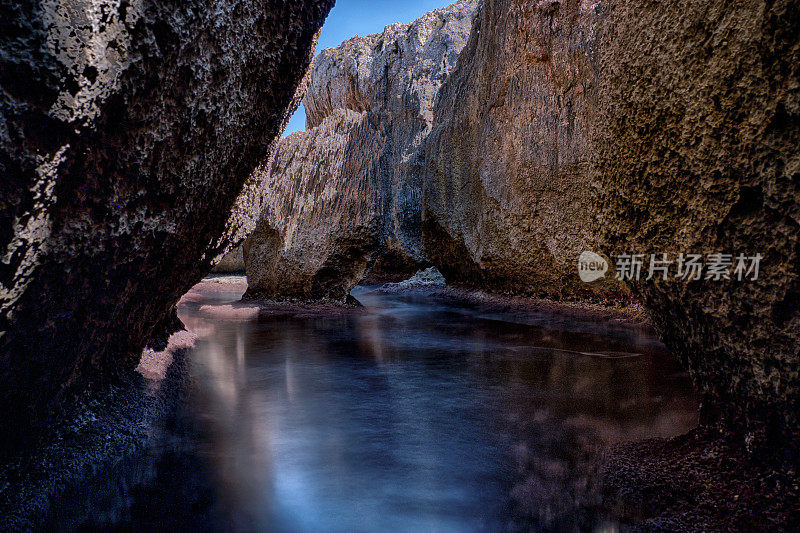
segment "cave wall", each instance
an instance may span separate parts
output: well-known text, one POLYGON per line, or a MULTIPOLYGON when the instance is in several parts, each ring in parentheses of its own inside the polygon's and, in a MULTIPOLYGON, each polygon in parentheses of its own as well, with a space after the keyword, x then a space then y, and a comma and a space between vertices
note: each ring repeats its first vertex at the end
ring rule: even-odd
POLYGON ((705 280, 632 283, 632 290, 646 305, 667 346, 690 371, 703 401, 704 420, 736 427, 794 433, 779 440, 798 442, 798 400, 800 392, 800 118, 800 2, 790 0, 723 2, 634 2, 606 1, 606 24, 597 47, 599 74, 596 90, 598 113, 590 134, 596 153, 598 223, 608 253, 721 253, 762 255, 758 280, 705 280))
POLYGON ((456 69, 445 83, 435 107, 433 125, 424 147, 423 237, 425 253, 449 281, 496 291, 553 298, 608 301, 626 299, 626 289, 610 275, 589 285, 577 276, 577 260, 582 251, 596 249, 596 221, 592 209, 593 189, 589 148, 590 126, 595 119, 596 45, 603 15, 601 3, 575 0, 536 2, 520 0, 486 0, 456 69))
POLYGON ((23 0, 0 5, 0 148, 0 392, 3 402, 3 424, 26 423, 56 403, 100 380, 134 369, 143 346, 175 326, 174 307, 180 296, 210 270, 235 199, 285 121, 287 109, 314 53, 315 37, 333 2, 328 0, 266 2, 230 0, 23 0))

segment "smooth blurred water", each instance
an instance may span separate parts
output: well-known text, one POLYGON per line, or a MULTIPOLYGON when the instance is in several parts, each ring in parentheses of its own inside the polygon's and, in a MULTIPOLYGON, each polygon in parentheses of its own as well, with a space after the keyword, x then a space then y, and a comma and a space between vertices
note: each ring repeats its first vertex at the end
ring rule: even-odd
POLYGON ((614 518, 598 512, 595 471, 604 448, 619 441, 684 433, 696 424, 696 406, 687 377, 649 332, 619 326, 612 322, 582 321, 546 314, 488 312, 477 305, 452 305, 417 297, 380 295, 363 286, 352 293, 365 305, 364 312, 320 318, 259 318, 224 307, 239 299, 244 286, 233 282, 228 289, 209 291, 197 287, 193 298, 180 304, 180 317, 199 338, 189 357, 193 381, 187 418, 193 430, 184 435, 180 453, 157 465, 161 485, 140 490, 133 499, 139 514, 128 515, 122 523, 131 526, 189 484, 195 497, 176 494, 171 517, 181 516, 192 528, 273 531, 396 531, 615 530, 614 518))

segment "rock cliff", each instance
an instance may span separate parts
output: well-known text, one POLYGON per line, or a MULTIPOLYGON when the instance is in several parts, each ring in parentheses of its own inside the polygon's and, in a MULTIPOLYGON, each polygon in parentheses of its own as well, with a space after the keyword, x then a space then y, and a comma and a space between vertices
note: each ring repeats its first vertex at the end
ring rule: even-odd
POLYGON ((236 196, 278 132, 313 53, 315 37, 333 2, 329 0, 272 2, 228 0, 189 0, 152 2, 148 0, 22 0, 0 6, 0 86, 0 299, 0 386, 4 424, 28 422, 51 406, 94 383, 134 369, 144 345, 175 327, 174 306, 179 298, 208 271, 236 196))
POLYGON ((386 273, 413 273, 424 260, 421 242, 421 199, 423 163, 418 149, 430 129, 435 99, 440 87, 454 67, 469 34, 478 0, 461 0, 451 6, 430 12, 411 24, 392 24, 379 34, 353 38, 332 49, 323 50, 315 60, 307 79, 308 89, 303 100, 307 115, 307 131, 289 135, 278 144, 273 156, 261 169, 261 218, 244 248, 250 293, 277 298, 289 297, 342 299, 372 266, 386 273))
POLYGON ((608 278, 587 285, 579 280, 576 265, 581 251, 594 249, 596 224, 592 211, 589 135, 595 108, 593 97, 596 90, 596 45, 601 19, 600 3, 575 0, 538 2, 515 0, 486 0, 456 69, 444 85, 434 112, 433 128, 425 143, 425 175, 423 233, 426 254, 449 281, 504 292, 563 299, 615 299, 624 296, 624 287, 608 278))
POLYGON ((442 88, 425 148, 426 170, 422 235, 428 259, 451 281, 503 291, 566 298, 615 299, 626 295, 616 282, 584 284, 576 277, 575 261, 581 250, 600 250, 614 257, 624 253, 655 254, 724 253, 763 256, 758 280, 706 280, 632 281, 628 286, 646 306, 666 343, 690 371, 703 399, 704 421, 797 432, 800 391, 800 186, 800 103, 799 80, 800 31, 797 1, 727 3, 587 1, 524 2, 516 0, 486 0, 457 67, 442 88))
POLYGON ((212 272, 219 273, 223 273, 244 272, 244 267, 243 250, 241 246, 237 246, 229 252, 223 255, 222 258, 217 261, 212 270, 212 272))
POLYGON ((341 300, 362 277, 375 258, 381 240, 382 202, 383 188, 374 164, 365 154, 372 153, 379 141, 378 131, 370 124, 366 114, 339 108, 310 132, 296 132, 282 139, 267 168, 261 218, 252 234, 244 243, 244 257, 248 282, 248 294, 274 298, 327 299, 341 300))
POLYGON ((590 137, 596 145, 598 181, 598 227, 603 228, 608 253, 713 253, 763 255, 757 280, 705 280, 632 283, 633 290, 646 304, 667 345, 690 370, 703 401, 702 413, 706 422, 721 422, 741 430, 750 446, 756 434, 774 437, 785 431, 795 434, 776 441, 799 443, 800 353, 800 88, 800 2, 789 0, 770 2, 633 2, 607 1, 607 24, 597 48, 600 71, 597 90, 598 113, 590 137))

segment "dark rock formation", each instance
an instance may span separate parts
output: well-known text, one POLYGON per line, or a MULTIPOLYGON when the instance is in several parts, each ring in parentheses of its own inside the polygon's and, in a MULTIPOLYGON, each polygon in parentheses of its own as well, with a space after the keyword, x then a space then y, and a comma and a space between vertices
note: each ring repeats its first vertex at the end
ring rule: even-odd
POLYGON ((449 281, 504 292, 556 298, 609 299, 625 294, 621 285, 607 278, 587 285, 577 277, 577 261, 581 251, 594 249, 596 222, 591 211, 592 196, 589 142, 590 124, 594 117, 595 65, 594 49, 600 22, 599 3, 582 1, 530 2, 519 0, 486 0, 457 67, 443 87, 434 112, 434 124, 425 147, 426 177, 424 198, 423 233, 426 254, 449 281))
POLYGON ((727 4, 588 2, 569 1, 532 4, 513 0, 487 0, 455 70, 442 89, 425 151, 428 172, 424 198, 423 233, 427 257, 452 281, 504 291, 564 298, 617 298, 622 290, 614 281, 583 284, 575 274, 575 260, 582 250, 602 249, 616 257, 619 253, 741 253, 764 256, 758 281, 733 280, 631 284, 650 311, 666 342, 691 370, 704 401, 706 419, 762 423, 771 428, 796 429, 800 378, 800 190, 798 48, 797 2, 727 4))
POLYGON ((478 0, 461 0, 451 6, 428 13, 410 25, 392 23, 380 34, 350 39, 338 47, 322 51, 313 64, 304 101, 308 130, 285 137, 261 171, 261 216, 257 228, 244 247, 250 293, 273 298, 343 299, 373 265, 382 271, 412 274, 424 261, 421 243, 421 217, 422 163, 418 149, 429 131, 435 98, 467 40, 478 0))
POLYGON ((800 403, 800 79, 800 4, 797 0, 722 2, 620 2, 608 2, 606 27, 598 47, 600 73, 597 90, 598 112, 590 138, 596 140, 599 180, 598 227, 604 228, 609 253, 741 253, 762 255, 758 280, 706 280, 633 283, 632 288, 646 305, 665 342, 691 372, 703 402, 702 411, 705 422, 723 422, 744 434, 749 447, 762 436, 773 442, 798 442, 800 403))
POLYGON ((316 34, 333 2, 329 0, 272 2, 228 0, 189 0, 152 2, 148 0, 22 0, 0 6, 0 86, 0 289, 0 389, 3 399, 3 423, 28 422, 51 406, 98 381, 134 369, 144 345, 171 328, 177 299, 206 273, 221 247, 217 243, 239 191, 276 136, 312 55, 316 34))

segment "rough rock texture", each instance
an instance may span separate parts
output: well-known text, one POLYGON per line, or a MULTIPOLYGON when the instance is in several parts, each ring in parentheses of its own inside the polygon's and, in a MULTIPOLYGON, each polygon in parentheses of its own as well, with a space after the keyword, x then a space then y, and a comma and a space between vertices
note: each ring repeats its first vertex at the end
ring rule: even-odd
POLYGON ((409 25, 392 23, 380 34, 353 38, 318 55, 307 78, 308 90, 304 99, 308 130, 284 138, 262 171, 262 213, 256 230, 244 248, 250 292, 275 298, 342 299, 377 261, 376 269, 412 274, 424 261, 421 244, 421 191, 422 163, 418 149, 430 129, 433 105, 441 84, 451 72, 467 39, 478 0, 462 0, 448 7, 430 12, 409 25))
POLYGON ((554 298, 606 299, 624 294, 622 286, 608 278, 586 285, 577 276, 577 258, 582 251, 594 249, 596 222, 591 213, 592 199, 589 141, 590 124, 593 119, 596 68, 594 50, 601 18, 598 2, 576 0, 533 2, 518 0, 486 0, 475 22, 475 28, 454 72, 444 86, 434 112, 434 125, 425 147, 426 175, 424 198, 423 233, 426 254, 449 281, 504 292, 554 298))
POLYGON ((408 279, 398 282, 385 284, 378 289, 380 292, 387 293, 401 292, 418 289, 432 289, 446 287, 446 280, 436 267, 430 267, 427 269, 418 271, 416 274, 408 279))
POLYGON ((197 339, 188 330, 173 333, 163 352, 146 349, 137 370, 104 387, 94 387, 90 402, 72 402, 60 410, 58 419, 46 428, 47 438, 0 465, 0 531, 26 531, 81 530, 80 524, 89 514, 93 506, 104 505, 112 507, 111 501, 119 502, 118 513, 124 513, 130 504, 130 494, 120 494, 121 490, 152 482, 155 474, 152 463, 165 447, 164 432, 175 427, 176 418, 192 387, 187 355, 197 339))
MULTIPOLYGON (((225 230, 216 242, 214 249, 220 250, 216 262, 222 261, 224 256, 241 247, 244 241, 255 229, 265 202, 265 198, 262 192, 266 187, 270 176, 263 170, 269 167, 273 158, 282 139, 282 135, 276 135, 270 144, 265 157, 260 161, 258 166, 247 178, 229 215, 225 230)), ((309 68, 297 88, 284 116, 283 121, 278 129, 282 134, 285 130, 291 117, 300 105, 308 87, 310 70, 309 68)))
POLYGON ((743 445, 740 436, 720 433, 717 427, 701 427, 670 440, 657 439, 627 443, 616 447, 608 455, 598 474, 602 479, 602 506, 624 525, 619 530, 634 532, 758 531, 795 532, 800 521, 800 490, 797 469, 777 461, 774 453, 754 453, 754 448, 743 445))
POLYGON ((0 383, 4 424, 34 420, 45 408, 100 379, 133 369, 145 344, 174 327, 174 305, 182 295, 208 271, 235 198, 277 133, 313 53, 314 38, 333 2, 328 0, 266 2, 231 0, 22 0, 0 6, 0 176, 0 383))
POLYGON ((378 134, 364 114, 340 108, 309 133, 296 132, 284 138, 272 157, 263 197, 262 215, 255 230, 243 245, 249 295, 273 298, 325 299, 342 300, 364 275, 379 249, 381 230, 381 198, 383 191, 374 164, 362 155, 374 147, 378 134))
POLYGON ((238 246, 224 255, 215 265, 211 272, 220 273, 243 272, 245 268, 244 263, 242 246, 238 246))
POLYGON ((598 119, 590 137, 596 141, 599 178, 599 226, 606 230, 607 252, 759 253, 763 255, 758 281, 676 281, 632 285, 647 307, 666 344, 690 370, 703 401, 702 412, 706 422, 720 421, 744 431, 748 447, 756 434, 765 434, 767 440, 798 443, 800 380, 800 102, 800 4, 797 0, 721 2, 655 2, 619 0, 607 3, 608 22, 599 45, 598 119), (794 434, 776 438, 783 430, 794 434))

